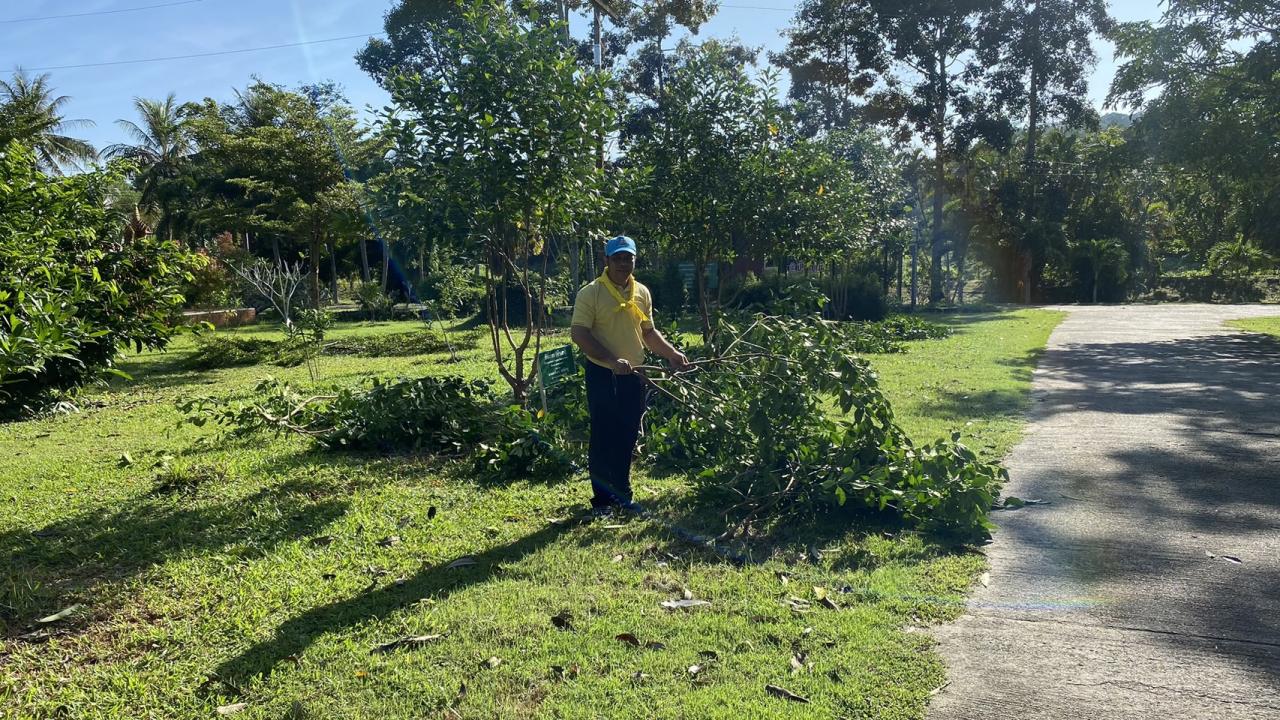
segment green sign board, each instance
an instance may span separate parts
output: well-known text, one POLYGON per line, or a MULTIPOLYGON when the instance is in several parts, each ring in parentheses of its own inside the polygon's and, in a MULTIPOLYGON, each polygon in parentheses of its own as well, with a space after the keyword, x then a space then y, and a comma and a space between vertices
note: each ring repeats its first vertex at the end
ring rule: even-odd
MULTIPOLYGON (((695 267, 693 262, 679 262, 677 268, 687 291, 692 295, 696 293, 695 280, 695 267)), ((715 290, 718 286, 718 265, 715 261, 707 264, 704 270, 704 274, 708 290, 715 290)))
POLYGON ((539 378, 541 385, 544 390, 552 388, 565 377, 572 375, 576 372, 576 364, 572 345, 566 345, 538 353, 539 378))

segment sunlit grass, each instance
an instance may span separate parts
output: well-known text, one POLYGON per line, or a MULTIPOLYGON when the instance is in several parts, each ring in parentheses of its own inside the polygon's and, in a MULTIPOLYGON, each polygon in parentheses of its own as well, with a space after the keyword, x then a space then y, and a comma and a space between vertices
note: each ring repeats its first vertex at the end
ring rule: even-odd
MULTIPOLYGON (((10 509, 0 517, 0 716, 210 718, 218 706, 246 703, 238 718, 568 717, 572 718, 921 717, 930 691, 943 683, 943 667, 916 626, 955 617, 982 556, 941 547, 916 534, 823 526, 720 550, 690 541, 689 530, 714 526, 718 518, 681 478, 638 475, 637 499, 656 509, 654 518, 627 522, 564 523, 582 510, 589 493, 585 480, 480 485, 461 467, 423 457, 322 453, 296 438, 224 439, 213 429, 181 425, 175 402, 197 395, 243 396, 266 374, 307 386, 308 370, 265 365, 196 372, 183 365, 194 344, 184 337, 166 353, 145 353, 123 364, 134 377, 90 394, 81 413, 0 426, 0 494, 10 509), (373 655, 379 643, 419 634, 443 636, 420 647, 373 655), (712 605, 673 613, 659 604, 687 593, 712 605), (805 706, 770 696, 767 683, 811 699, 805 706), (78 603, 70 618, 43 626, 33 620, 78 603), (663 647, 646 650, 615 639, 623 632, 663 647), (573 629, 556 629, 550 618, 568 610, 573 629), (816 604, 819 592, 830 593, 838 610, 816 604), (447 565, 467 555, 477 564, 450 570, 447 565)), ((922 441, 960 427, 989 457, 1003 454, 1016 437, 1033 355, 1059 316, 1038 310, 947 319, 959 329, 951 340, 914 342, 908 354, 871 357, 905 427, 922 441)), ((320 383, 358 383, 376 376, 451 374, 494 379, 492 352, 485 337, 458 352, 396 358, 336 356, 319 359, 320 383)), ((340 325, 330 337, 414 330, 421 322, 340 325)), ((275 338, 279 331, 263 327, 233 332, 275 338)))

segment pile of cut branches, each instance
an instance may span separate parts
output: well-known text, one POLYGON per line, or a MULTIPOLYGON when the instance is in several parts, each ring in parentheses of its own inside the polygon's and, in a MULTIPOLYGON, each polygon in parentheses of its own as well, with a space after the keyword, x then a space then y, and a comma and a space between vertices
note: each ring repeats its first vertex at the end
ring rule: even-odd
POLYGON ((323 448, 393 452, 416 452, 453 458, 470 458, 485 477, 500 479, 531 476, 543 478, 563 477, 574 469, 570 458, 540 436, 532 415, 497 398, 487 383, 454 377, 425 377, 388 381, 373 379, 368 387, 338 387, 323 393, 302 393, 287 383, 269 378, 258 383, 250 400, 238 402, 202 396, 178 403, 185 422, 199 426, 213 422, 237 437, 262 431, 305 436, 323 448))
POLYGON ((892 408, 878 387, 875 372, 855 353, 861 336, 856 326, 810 318, 757 317, 746 327, 724 326, 717 336, 731 339, 718 350, 694 361, 692 371, 676 372, 654 365, 639 368, 658 395, 648 418, 645 451, 656 464, 689 471, 700 484, 733 497, 727 515, 740 517, 742 526, 790 512, 855 507, 895 513, 910 525, 971 540, 986 536, 990 527, 987 517, 1006 473, 999 466, 984 462, 958 441, 958 436, 917 447, 894 422, 892 408))

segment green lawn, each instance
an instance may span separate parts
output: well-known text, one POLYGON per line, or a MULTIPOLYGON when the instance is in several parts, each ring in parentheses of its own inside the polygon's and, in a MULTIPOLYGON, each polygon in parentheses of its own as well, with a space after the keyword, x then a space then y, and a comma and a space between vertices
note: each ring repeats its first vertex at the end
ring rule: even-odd
POLYGON ((1266 317, 1243 319, 1228 321, 1228 325, 1252 332, 1263 333, 1275 336, 1280 338, 1280 316, 1274 317, 1266 317))
MULTIPOLYGON (((241 395, 266 374, 306 384, 306 369, 266 366, 195 372, 182 365, 193 344, 184 338, 169 353, 140 355, 124 365, 136 378, 91 394, 81 413, 0 426, 0 495, 9 506, 0 523, 0 717, 208 718, 221 706, 244 702, 241 718, 565 718, 921 717, 930 692, 944 682, 942 666, 918 626, 954 618, 983 562, 981 554, 946 550, 915 534, 820 526, 724 549, 691 542, 690 533, 714 526, 714 516, 679 478, 636 477, 637 499, 656 508, 656 518, 622 524, 563 522, 581 510, 589 493, 585 482, 479 485, 460 468, 421 457, 319 454, 297 439, 220 440, 213 429, 179 426, 174 401, 200 394, 241 395), (666 611, 659 603, 687 595, 712 603, 689 611, 666 611), (435 635, 440 638, 382 653, 372 648, 400 637, 435 635), (810 699, 802 705, 767 694, 771 683, 810 699), (80 604, 63 620, 40 625, 34 619, 80 604), (662 647, 637 647, 615 638, 624 632, 662 647), (834 610, 815 602, 823 589, 837 602, 834 610), (557 615, 571 618, 569 630, 552 624, 557 615), (447 567, 465 556, 475 565, 447 567)), ((1035 353, 1060 316, 1043 310, 946 318, 958 331, 950 340, 913 342, 908 355, 872 357, 904 425, 920 440, 961 427, 990 458, 1004 453, 1016 437, 1035 353)), ((492 376, 488 350, 476 345, 451 362, 447 354, 401 358, 323 357, 322 381, 347 383, 378 375, 438 373, 492 376)), ((332 336, 413 329, 415 322, 345 325, 332 336)))

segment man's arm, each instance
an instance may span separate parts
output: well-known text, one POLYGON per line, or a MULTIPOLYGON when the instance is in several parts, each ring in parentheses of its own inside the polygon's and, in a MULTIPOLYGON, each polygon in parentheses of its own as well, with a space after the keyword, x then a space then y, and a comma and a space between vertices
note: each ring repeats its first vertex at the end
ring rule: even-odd
POLYGON ((642 331, 642 338, 646 347, 653 352, 665 359, 678 370, 686 370, 689 366, 687 357, 673 346, 655 327, 650 327, 642 331))
POLYGON ((619 358, 608 350, 593 334, 589 328, 579 325, 572 325, 571 330, 571 340, 589 357, 600 361, 612 368, 616 374, 629 374, 633 371, 629 361, 619 358))

